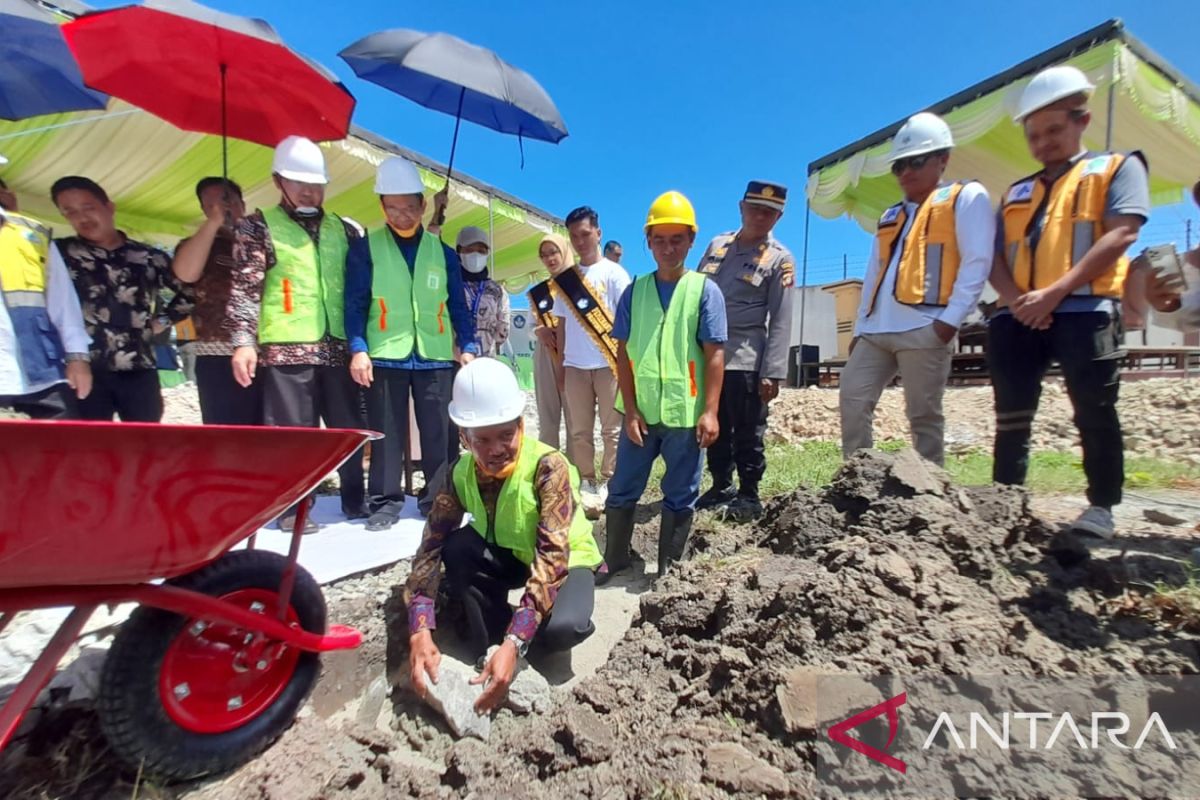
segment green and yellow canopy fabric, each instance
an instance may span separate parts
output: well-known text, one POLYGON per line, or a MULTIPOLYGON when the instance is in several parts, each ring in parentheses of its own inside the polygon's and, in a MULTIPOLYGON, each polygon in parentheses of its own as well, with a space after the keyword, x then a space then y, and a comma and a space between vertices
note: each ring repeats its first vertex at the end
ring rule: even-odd
MULTIPOLYGON (((1021 130, 1011 119, 1025 85, 1038 71, 1053 64, 1066 63, 1082 69, 1096 87, 1091 103, 1092 121, 1083 143, 1092 150, 1142 150, 1150 165, 1152 201, 1157 205, 1180 202, 1200 175, 1200 91, 1126 31, 1120 20, 1112 20, 929 108, 948 122, 956 143, 946 177, 951 180, 974 178, 983 182, 995 200, 1013 182, 1039 169, 1029 153, 1021 130)), ((850 217, 871 233, 883 211, 900 199, 900 192, 886 159, 892 138, 903 120, 809 164, 806 190, 811 210, 824 218, 850 217)))
MULTIPOLYGON (((75 174, 90 177, 104 187, 117 207, 117 224, 130 235, 168 248, 197 228, 203 219, 193 190, 198 179, 221 172, 220 137, 186 132, 129 105, 113 99, 106 110, 47 116, 15 122, 0 121, 0 152, 11 161, 0 174, 18 196, 22 210, 54 224, 56 232, 70 230, 49 199, 49 188, 58 177, 75 174)), ((560 219, 457 171, 452 181, 444 239, 452 244, 459 229, 472 224, 492 233, 495 278, 514 294, 546 276, 536 251, 544 233, 564 230, 560 219)), ((418 165, 429 197, 445 185, 445 167, 362 129, 355 128, 345 140, 323 144, 330 178, 325 207, 371 228, 382 223, 382 212, 373 187, 376 166, 389 155, 402 155, 418 165)), ((243 187, 248 208, 268 207, 280 199, 271 179, 272 150, 246 141, 229 141, 229 175, 243 187)))

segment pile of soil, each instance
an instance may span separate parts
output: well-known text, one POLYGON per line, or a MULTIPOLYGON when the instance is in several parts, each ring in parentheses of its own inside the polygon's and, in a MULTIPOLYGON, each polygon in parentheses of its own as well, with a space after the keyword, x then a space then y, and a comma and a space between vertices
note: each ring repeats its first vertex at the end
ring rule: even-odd
MULTIPOLYGON (((894 455, 866 451, 853 458, 821 493, 799 491, 769 501, 764 519, 754 526, 724 527, 705 519, 697 527, 692 558, 641 598, 640 614, 605 666, 560 697, 554 710, 521 718, 501 711, 488 742, 451 740, 442 724, 404 692, 347 722, 307 715, 270 751, 225 784, 203 787, 192 797, 329 798, 421 797, 638 798, 808 796, 821 791, 814 765, 829 740, 811 718, 813 670, 869 677, 984 674, 1049 678, 1121 674, 1194 675, 1200 672, 1200 637, 1131 609, 1126 593, 1132 582, 1186 580, 1181 564, 1160 554, 1100 556, 1033 517, 1026 492, 1014 487, 961 488, 907 450, 894 455)), ((403 620, 392 597, 366 607, 387 606, 388 641, 404 642, 403 620)), ((639 525, 638 542, 652 540, 658 522, 651 512, 639 525)), ((389 646, 388 666, 403 665, 405 653, 389 646)))

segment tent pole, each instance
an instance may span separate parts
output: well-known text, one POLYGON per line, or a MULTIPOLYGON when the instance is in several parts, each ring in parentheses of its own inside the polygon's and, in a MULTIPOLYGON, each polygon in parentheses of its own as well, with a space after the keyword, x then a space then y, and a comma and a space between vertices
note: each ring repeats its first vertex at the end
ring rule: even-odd
POLYGON ((1107 96, 1107 114, 1105 140, 1105 152, 1111 152, 1112 148, 1112 141, 1114 117, 1114 111, 1116 80, 1114 75, 1114 81, 1109 85, 1107 96))
POLYGON ((800 284, 801 298, 799 337, 798 365, 799 378, 798 382, 800 386, 807 386, 806 376, 803 366, 803 355, 806 309, 809 232, 811 217, 811 207, 810 202, 806 197, 806 206, 802 261, 802 268, 800 284))
POLYGON ((494 222, 493 205, 493 197, 490 191, 487 195, 488 203, 488 236, 490 276, 494 281, 496 277, 495 270, 494 222))

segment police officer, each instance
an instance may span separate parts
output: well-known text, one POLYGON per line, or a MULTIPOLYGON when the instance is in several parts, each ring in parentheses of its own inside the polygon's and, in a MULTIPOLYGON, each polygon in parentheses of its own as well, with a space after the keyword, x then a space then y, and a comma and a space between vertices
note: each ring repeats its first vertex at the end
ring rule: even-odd
POLYGON ((728 322, 728 339, 725 345, 725 377, 719 406, 719 438, 708 448, 708 465, 714 484, 697 502, 697 509, 725 508, 729 517, 740 522, 757 517, 762 509, 758 493, 765 466, 763 438, 766 428, 768 405, 778 394, 780 380, 786 377, 788 352, 791 343, 792 295, 788 290, 794 282, 794 259, 791 252, 770 235, 783 213, 788 189, 780 184, 751 180, 740 203, 742 222, 739 231, 721 234, 712 240, 701 259, 699 270, 717 283, 725 298, 728 322), (736 464, 740 485, 735 491, 732 478, 736 464))

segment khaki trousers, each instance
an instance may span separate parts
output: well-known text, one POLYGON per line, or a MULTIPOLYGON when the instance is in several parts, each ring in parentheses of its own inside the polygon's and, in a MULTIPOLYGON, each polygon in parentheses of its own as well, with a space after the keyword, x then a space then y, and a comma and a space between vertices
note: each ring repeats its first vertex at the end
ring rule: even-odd
POLYGON ((841 417, 843 456, 848 457, 858 450, 873 447, 873 413, 883 390, 899 372, 901 378, 914 447, 921 456, 940 466, 944 464, 944 422, 942 400, 951 365, 954 341, 943 343, 931 325, 899 333, 867 334, 860 337, 840 377, 839 401, 841 417))
POLYGON ((534 375, 535 393, 540 441, 556 449, 560 449, 560 431, 563 415, 563 402, 558 390, 554 366, 554 353, 539 341, 535 344, 534 357, 534 375))
POLYGON ((584 369, 565 367, 563 406, 568 436, 567 453, 570 460, 579 470, 581 480, 596 480, 595 460, 594 427, 598 410, 603 446, 600 482, 607 481, 614 473, 618 441, 624 418, 615 408, 617 381, 610 368, 584 369))

